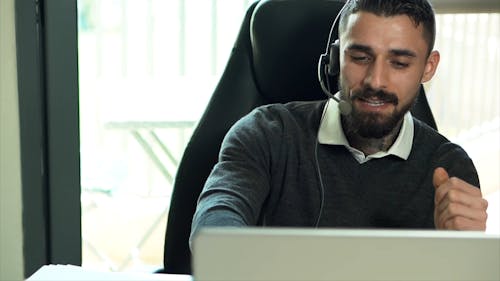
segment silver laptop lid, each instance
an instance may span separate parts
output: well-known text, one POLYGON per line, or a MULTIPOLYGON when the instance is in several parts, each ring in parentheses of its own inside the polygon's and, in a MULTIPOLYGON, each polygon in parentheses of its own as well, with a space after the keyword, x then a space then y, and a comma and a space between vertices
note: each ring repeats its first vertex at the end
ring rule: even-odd
POLYGON ((214 280, 361 280, 500 280, 500 235, 485 234, 480 232, 383 230, 309 229, 285 228, 207 228, 201 230, 193 240, 193 275, 195 281, 214 280))

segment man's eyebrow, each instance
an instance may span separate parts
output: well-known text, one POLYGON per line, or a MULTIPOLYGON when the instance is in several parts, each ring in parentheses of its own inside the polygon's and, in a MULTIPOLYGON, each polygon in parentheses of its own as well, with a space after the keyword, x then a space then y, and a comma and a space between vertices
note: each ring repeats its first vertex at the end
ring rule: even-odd
MULTIPOLYGON (((373 49, 369 46, 354 43, 352 44, 347 46, 347 50, 352 51, 358 51, 363 52, 369 54, 374 54, 374 53, 373 49)), ((389 53, 394 56, 417 57, 417 55, 414 51, 406 49, 393 49, 389 50, 389 53)))
POLYGON ((417 54, 413 51, 406 49, 391 49, 390 52, 392 55, 397 56, 415 57, 417 57, 417 54))
POLYGON ((368 46, 354 43, 349 45, 348 45, 346 49, 350 51, 358 51, 370 54, 372 54, 374 53, 372 48, 368 46))

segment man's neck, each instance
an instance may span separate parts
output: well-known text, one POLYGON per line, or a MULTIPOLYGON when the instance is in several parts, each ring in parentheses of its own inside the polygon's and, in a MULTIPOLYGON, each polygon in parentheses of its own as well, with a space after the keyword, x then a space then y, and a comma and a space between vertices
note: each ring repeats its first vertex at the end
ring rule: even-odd
POLYGON ((366 155, 370 155, 382 151, 387 151, 392 146, 396 139, 399 134, 400 130, 402 126, 402 119, 395 128, 385 136, 381 138, 367 138, 363 137, 356 133, 351 130, 345 130, 345 135, 351 147, 355 148, 361 151, 366 155))

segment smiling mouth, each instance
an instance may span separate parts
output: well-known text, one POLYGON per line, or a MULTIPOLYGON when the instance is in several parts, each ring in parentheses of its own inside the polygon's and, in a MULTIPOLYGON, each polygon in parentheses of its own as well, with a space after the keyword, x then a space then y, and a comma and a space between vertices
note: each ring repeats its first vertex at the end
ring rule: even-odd
POLYGON ((383 110, 387 108, 391 105, 397 108, 398 102, 398 98, 394 93, 386 92, 382 90, 363 89, 357 92, 351 92, 351 98, 352 102, 358 102, 359 106, 363 107, 367 110, 374 110, 378 111, 383 110))
POLYGON ((382 106, 388 103, 387 101, 378 99, 369 99, 359 98, 360 101, 370 106, 376 107, 381 106, 382 106))

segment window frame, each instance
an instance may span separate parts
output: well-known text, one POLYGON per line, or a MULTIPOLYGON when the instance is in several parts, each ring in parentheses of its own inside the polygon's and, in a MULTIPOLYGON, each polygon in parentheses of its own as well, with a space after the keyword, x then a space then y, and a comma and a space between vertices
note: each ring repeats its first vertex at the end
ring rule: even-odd
POLYGON ((81 226, 79 132, 77 35, 77 0, 17 0, 15 4, 20 127, 23 216, 24 274, 29 277, 44 264, 81 264, 81 226))

